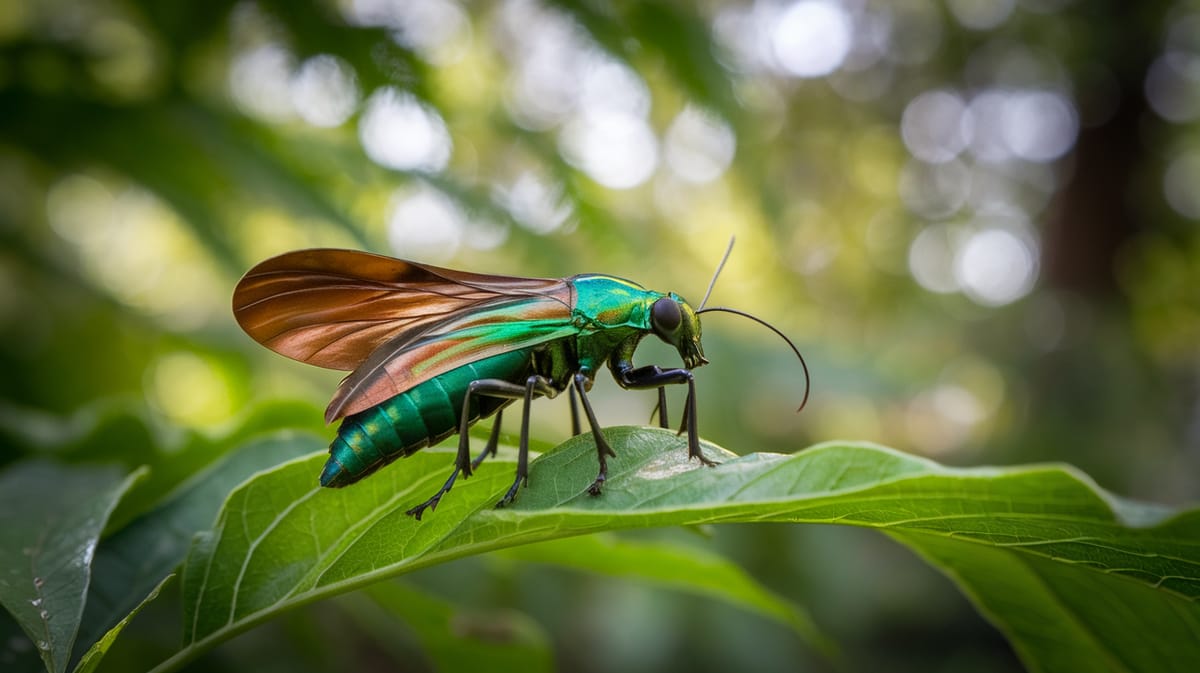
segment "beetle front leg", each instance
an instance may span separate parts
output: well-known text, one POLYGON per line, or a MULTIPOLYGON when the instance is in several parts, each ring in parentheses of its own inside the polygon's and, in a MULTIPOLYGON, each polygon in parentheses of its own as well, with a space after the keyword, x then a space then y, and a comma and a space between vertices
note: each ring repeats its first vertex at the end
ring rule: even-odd
POLYGON ((689 369, 664 369, 653 365, 636 368, 618 365, 613 367, 613 372, 617 381, 622 387, 630 389, 640 389, 657 388, 661 391, 666 384, 686 384, 688 388, 684 414, 684 425, 687 429, 689 458, 697 458, 704 464, 711 467, 718 464, 704 456, 700 448, 698 435, 694 375, 689 369))

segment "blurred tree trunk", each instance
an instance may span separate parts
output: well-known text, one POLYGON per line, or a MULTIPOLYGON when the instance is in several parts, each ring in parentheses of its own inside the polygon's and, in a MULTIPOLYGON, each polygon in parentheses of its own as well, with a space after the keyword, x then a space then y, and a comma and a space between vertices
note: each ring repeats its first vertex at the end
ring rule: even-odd
POLYGON ((1143 79, 1156 54, 1162 20, 1166 12, 1165 3, 1150 3, 1135 10, 1119 2, 1092 2, 1078 8, 1098 30, 1086 39, 1087 48, 1078 70, 1105 71, 1109 78, 1075 76, 1083 122, 1102 114, 1105 108, 1116 107, 1101 124, 1081 130, 1074 154, 1073 174, 1065 187, 1058 193, 1044 232, 1043 277, 1051 288, 1075 291, 1095 299, 1122 301, 1116 289, 1116 260, 1126 242, 1136 236, 1147 221, 1137 209, 1147 201, 1139 193, 1147 117, 1150 113, 1143 92, 1143 79))

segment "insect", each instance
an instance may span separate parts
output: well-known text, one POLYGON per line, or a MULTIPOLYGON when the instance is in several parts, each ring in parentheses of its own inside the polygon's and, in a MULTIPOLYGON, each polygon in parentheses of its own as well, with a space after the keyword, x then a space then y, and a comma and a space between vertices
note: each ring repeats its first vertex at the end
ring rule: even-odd
POLYGON ((280 354, 308 364, 351 372, 340 384, 325 412, 326 423, 341 421, 319 484, 341 488, 368 476, 386 464, 459 433, 458 451, 451 476, 434 495, 406 512, 417 519, 435 507, 460 475, 468 478, 488 454, 496 454, 503 409, 516 400, 524 400, 515 481, 496 506, 509 505, 527 479, 530 400, 570 391, 573 431, 580 433, 575 397, 577 393, 596 444, 599 472, 587 491, 598 496, 607 477, 607 458, 616 456, 605 439, 587 395, 599 370, 606 364, 619 385, 628 389, 658 389, 660 426, 667 427, 665 385, 687 385, 682 432, 686 429, 689 457, 712 467, 699 446, 693 369, 707 363, 702 349, 700 313, 722 311, 749 317, 783 337, 804 365, 798 349, 778 329, 747 313, 724 307, 694 308, 679 295, 648 290, 628 280, 601 274, 583 274, 564 279, 541 279, 469 273, 352 250, 312 249, 286 253, 255 265, 239 282, 233 294, 233 312, 239 324, 254 340, 280 354), (633 366, 633 354, 641 340, 651 333, 677 349, 684 367, 633 366), (497 416, 484 450, 471 461, 468 427, 493 413, 497 416))

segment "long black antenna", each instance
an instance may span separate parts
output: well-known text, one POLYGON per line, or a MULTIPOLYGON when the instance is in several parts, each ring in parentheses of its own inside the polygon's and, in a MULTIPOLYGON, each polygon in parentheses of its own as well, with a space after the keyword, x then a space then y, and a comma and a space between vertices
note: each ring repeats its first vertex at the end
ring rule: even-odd
POLYGON ((804 372, 806 385, 803 400, 797 411, 801 411, 808 403, 811 381, 807 365, 797 346, 783 332, 764 320, 744 311, 726 307, 712 307, 697 309, 696 314, 707 312, 725 312, 741 316, 752 320, 768 328, 782 338, 791 348, 800 361, 804 372))
POLYGON ((731 236, 728 246, 711 279, 703 299, 698 308, 703 309, 711 295, 717 280, 732 251, 735 241, 735 237, 731 236))

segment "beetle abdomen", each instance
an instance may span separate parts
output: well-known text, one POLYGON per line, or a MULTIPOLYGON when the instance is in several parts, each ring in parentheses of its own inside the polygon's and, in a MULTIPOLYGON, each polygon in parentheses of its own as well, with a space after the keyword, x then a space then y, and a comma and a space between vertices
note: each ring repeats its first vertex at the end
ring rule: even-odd
MULTIPOLYGON (((329 449, 330 456, 320 477, 320 485, 330 487, 343 487, 366 477, 391 461, 437 443, 458 431, 462 418, 463 402, 471 381, 492 378, 523 384, 532 369, 530 354, 526 349, 503 354, 465 365, 420 384, 380 404, 344 418, 329 449)), ((468 413, 468 425, 490 415, 512 401, 493 397, 476 395, 472 397, 468 413)))

